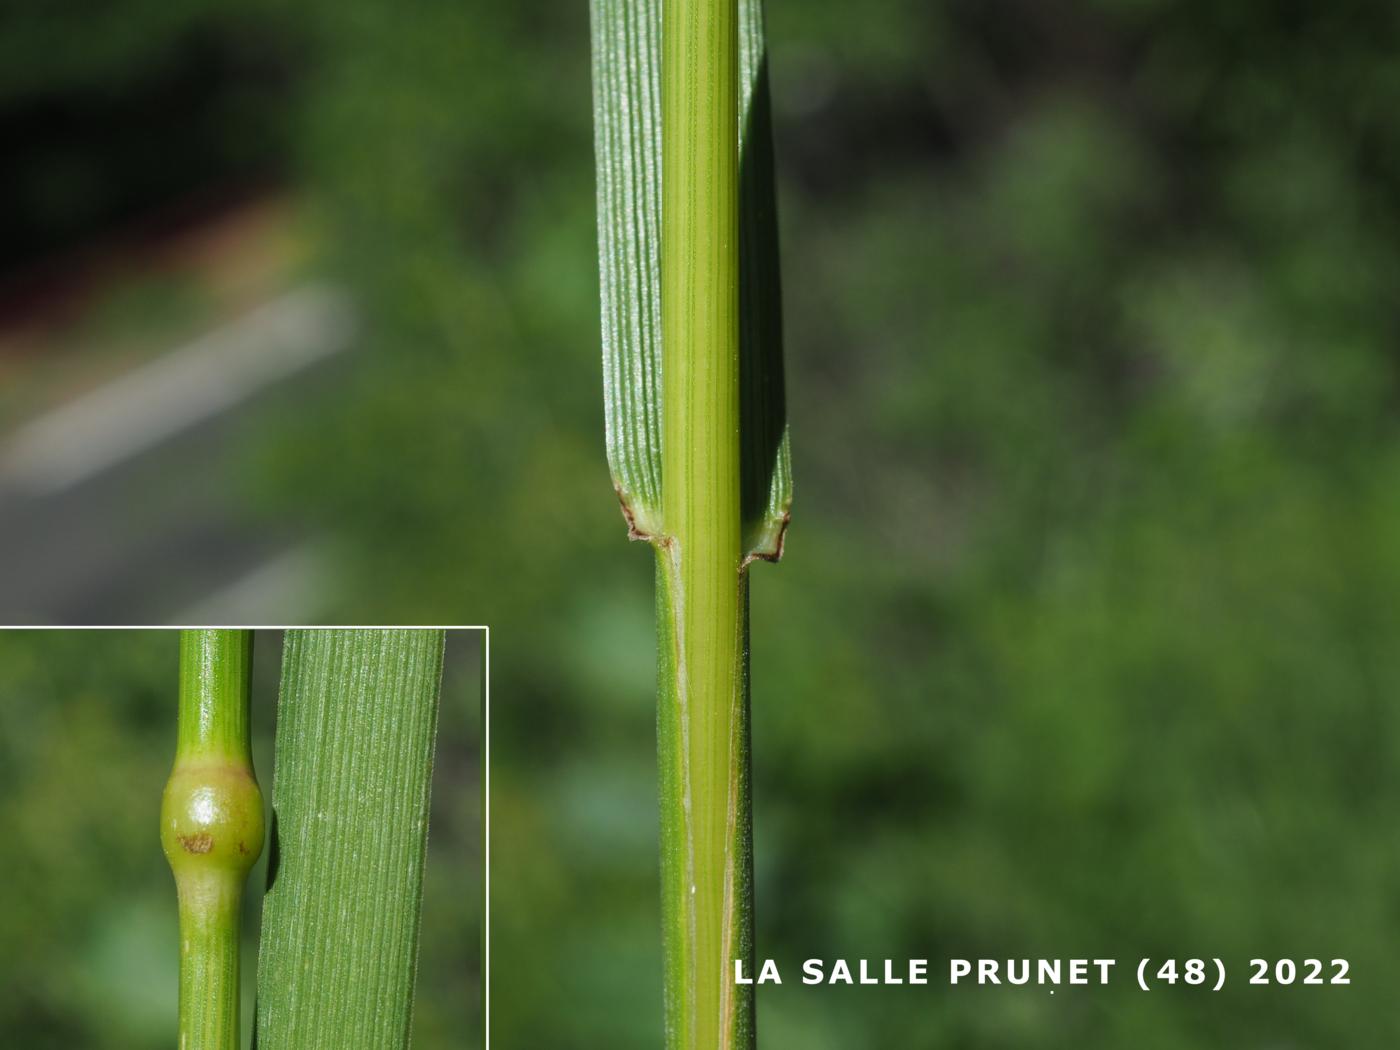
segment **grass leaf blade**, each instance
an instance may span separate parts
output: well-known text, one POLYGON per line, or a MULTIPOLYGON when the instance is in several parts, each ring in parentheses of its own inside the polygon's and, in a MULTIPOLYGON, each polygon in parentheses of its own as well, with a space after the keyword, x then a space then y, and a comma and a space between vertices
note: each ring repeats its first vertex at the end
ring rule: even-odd
POLYGON ((738 7, 739 120, 740 378, 741 452, 741 508, 746 556, 775 561, 779 560, 793 496, 783 363, 783 337, 771 103, 761 0, 740 0, 738 7))
POLYGON ((391 1050, 409 1045, 431 777, 445 634, 437 630, 291 630, 285 638, 273 789, 274 836, 259 961, 257 1047, 266 1050, 391 1050))
MULTIPOLYGON (((660 288, 661 188, 661 1, 657 0, 592 0, 593 79, 601 306, 607 451, 612 478, 633 538, 653 539, 661 535, 662 366, 660 288)), ((739 0, 739 171, 741 438, 743 537, 748 558, 778 559, 793 497, 782 359, 782 329, 770 103, 761 2, 739 0)))

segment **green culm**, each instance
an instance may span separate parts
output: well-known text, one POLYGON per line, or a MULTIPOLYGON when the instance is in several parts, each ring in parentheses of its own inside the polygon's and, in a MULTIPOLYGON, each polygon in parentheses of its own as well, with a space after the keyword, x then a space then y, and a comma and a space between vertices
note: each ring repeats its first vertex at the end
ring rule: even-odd
POLYGON ((754 1047, 756 1040, 752 990, 733 981, 736 960, 752 971, 753 909, 749 731, 748 565, 780 557, 792 495, 781 364, 781 327, 765 51, 759 3, 691 0, 593 0, 592 22, 605 408, 610 470, 632 537, 652 542, 657 559, 658 720, 666 1046, 671 1050, 754 1047))
POLYGON ((179 1050, 239 1050, 239 929, 244 884, 264 845, 263 799, 254 775, 249 734, 249 677, 252 653, 252 632, 236 630, 194 630, 181 632, 177 753, 161 806, 161 842, 177 884, 180 929, 179 1050))

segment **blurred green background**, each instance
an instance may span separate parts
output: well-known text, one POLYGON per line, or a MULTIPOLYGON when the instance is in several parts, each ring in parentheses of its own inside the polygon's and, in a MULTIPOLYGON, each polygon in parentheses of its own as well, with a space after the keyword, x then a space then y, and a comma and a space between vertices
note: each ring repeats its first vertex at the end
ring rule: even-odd
MULTIPOLYGON (((1373 3, 1044 0, 772 0, 769 9, 796 501, 784 564, 753 571, 753 715, 759 952, 793 966, 808 956, 1223 956, 1232 968, 1225 992, 1098 990, 762 989, 758 998, 764 1047, 1371 1047, 1397 1044, 1400 755, 1400 350, 1400 9, 1373 3), (1246 985, 1249 956, 1350 958, 1351 987, 1266 989, 1246 985)), ((172 616, 236 599, 209 567, 266 536, 316 554, 294 590, 251 592, 264 616, 493 624, 493 1034, 500 1048, 656 1047, 660 1026, 650 555, 627 543, 603 462, 586 4, 351 0, 298 7, 218 0, 178 5, 122 0, 6 11, 0 56, 7 143, 4 241, 27 290, 92 241, 117 244, 100 273, 35 322, 36 294, 14 295, 18 350, 0 354, 13 419, 159 351, 162 343, 307 279, 332 283, 354 304, 356 337, 341 363, 239 408, 215 456, 182 440, 133 461, 125 490, 147 518, 119 517, 136 559, 88 505, 96 547, 41 529, 0 534, 0 550, 17 573, 38 553, 112 548, 112 565, 84 568, 59 604, 10 588, 9 616, 172 616), (236 267, 214 249, 148 265, 150 237, 110 237, 177 200, 187 225, 262 207, 236 267), (150 548, 149 535, 196 515, 152 500, 177 478, 219 487, 224 526, 150 548)), ((71 970, 25 965, 67 985, 71 970)))
MULTIPOLYGON (((0 906, 0 1042, 40 1050, 81 1047, 142 1050, 175 1045, 179 941, 174 884, 159 843, 159 803, 174 755, 179 641, 175 631, 0 631, 0 854, 6 871, 4 904, 0 906)), ((476 1047, 481 1018, 480 731, 482 631, 455 631, 447 640, 426 870, 414 1037, 418 1047, 476 1047)), ((252 698, 255 767, 269 806, 273 787, 272 746, 280 668, 281 631, 259 631, 255 639, 252 698)), ((266 848, 248 881, 244 907, 243 1046, 251 1042, 260 904, 268 853, 266 848)))

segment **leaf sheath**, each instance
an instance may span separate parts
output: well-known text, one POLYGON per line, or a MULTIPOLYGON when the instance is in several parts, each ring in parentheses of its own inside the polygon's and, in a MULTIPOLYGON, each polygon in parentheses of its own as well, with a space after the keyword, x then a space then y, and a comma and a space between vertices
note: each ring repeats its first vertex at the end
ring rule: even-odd
POLYGON ((781 357, 782 334, 770 119, 761 8, 757 0, 592 0, 594 90, 605 402, 609 464, 631 537, 652 541, 657 558, 658 702, 666 1046, 671 1050, 754 1047, 753 988, 733 984, 733 962, 742 959, 752 972, 753 928, 746 566, 780 557, 792 494, 781 357))

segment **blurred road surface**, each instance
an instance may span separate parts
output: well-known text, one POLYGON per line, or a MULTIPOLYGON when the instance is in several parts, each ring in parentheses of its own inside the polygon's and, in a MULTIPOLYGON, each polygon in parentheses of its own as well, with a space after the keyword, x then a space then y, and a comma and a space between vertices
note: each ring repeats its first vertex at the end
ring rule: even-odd
POLYGON ((242 507, 245 489, 236 473, 239 449, 270 415, 295 410, 296 399, 324 380, 355 334, 352 310, 340 291, 315 284, 294 290, 217 329, 0 436, 0 621, 8 623, 94 624, 240 621, 291 622, 313 615, 319 567, 316 543, 292 529, 270 529, 242 507))

